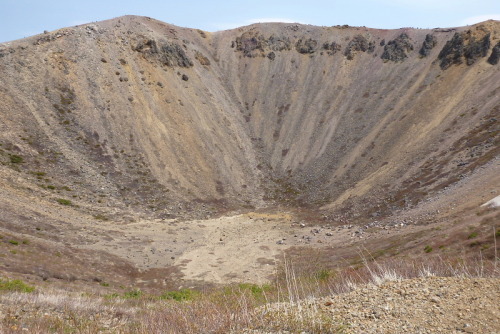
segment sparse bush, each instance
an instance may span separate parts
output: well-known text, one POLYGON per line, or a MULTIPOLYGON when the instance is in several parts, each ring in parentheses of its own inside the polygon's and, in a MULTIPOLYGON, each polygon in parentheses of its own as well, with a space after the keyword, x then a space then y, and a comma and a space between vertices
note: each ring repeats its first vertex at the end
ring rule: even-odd
POLYGON ((429 253, 433 251, 433 248, 431 246, 427 245, 426 247, 425 245, 424 251, 425 253, 429 253))
POLYGON ((476 232, 472 232, 474 233, 469 234, 468 239, 472 239, 477 237, 478 235, 478 233, 476 232))
POLYGON ((180 289, 182 290, 174 291, 170 291, 163 293, 160 297, 160 299, 169 299, 174 300, 179 302, 193 300, 198 294, 199 296, 199 292, 189 289, 180 289))
POLYGON ((27 293, 33 292, 35 289, 34 287, 29 285, 18 279, 14 280, 4 280, 0 279, 0 291, 13 291, 27 293))
POLYGON ((134 290, 128 291, 123 294, 123 298, 130 299, 136 298, 140 298, 143 294, 143 292, 141 290, 138 289, 134 290))
POLYGON ((258 300, 262 299, 263 296, 264 298, 264 294, 266 291, 270 291, 272 287, 270 285, 266 284, 261 285, 246 283, 242 283, 238 285, 239 289, 243 291, 246 290, 250 291, 254 298, 258 299, 258 300))
POLYGON ((9 243, 13 245, 19 245, 19 242, 15 240, 9 240, 9 243))
POLYGON ((21 156, 17 155, 9 155, 10 158, 10 162, 14 164, 22 163, 23 162, 23 158, 21 156))
POLYGON ((324 281, 327 280, 332 276, 332 272, 330 270, 324 269, 315 273, 314 277, 316 277, 314 278, 320 281, 324 281))
POLYGON ((119 298, 120 296, 119 294, 115 293, 110 293, 112 294, 105 295, 104 298, 107 299, 112 299, 119 298))
POLYGON ((106 216, 101 214, 98 214, 93 216, 94 218, 94 219, 103 221, 107 221, 110 219, 106 216))
POLYGON ((59 204, 69 206, 73 204, 70 200, 59 198, 58 197, 57 201, 59 204))

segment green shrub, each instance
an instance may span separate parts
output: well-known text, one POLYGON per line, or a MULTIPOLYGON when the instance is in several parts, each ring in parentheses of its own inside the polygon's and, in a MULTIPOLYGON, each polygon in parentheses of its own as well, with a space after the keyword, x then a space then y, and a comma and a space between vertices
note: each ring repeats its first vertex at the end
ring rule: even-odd
POLYGON ((66 206, 72 205, 72 202, 71 201, 66 199, 59 198, 58 197, 57 202, 62 205, 68 205, 66 206))
POLYGON ((192 300, 199 294, 199 292, 189 289, 180 289, 182 290, 174 291, 170 291, 163 293, 160 297, 160 299, 168 299, 178 301, 178 302, 192 300))
POLYGON ((331 271, 324 269, 319 271, 314 274, 314 278, 315 278, 320 281, 324 281, 329 279, 330 278, 332 274, 331 271))
POLYGON ((125 292, 123 296, 125 298, 129 299, 138 298, 142 296, 143 292, 141 290, 137 289, 138 290, 133 290, 125 292))
POLYGON ((471 233, 468 237, 468 239, 472 239, 478 236, 478 233, 476 232, 471 233))
POLYGON ((425 245, 424 251, 425 253, 429 253, 433 251, 433 248, 431 246, 427 245, 426 247, 425 245))
POLYGON ((103 221, 107 221, 110 219, 106 216, 101 214, 98 214, 93 216, 94 218, 94 219, 103 221))
POLYGON ((271 286, 266 284, 262 285, 253 284, 247 283, 242 283, 238 285, 239 289, 243 291, 246 290, 250 291, 255 298, 262 298, 265 291, 269 291, 271 288, 271 286))
POLYGON ((20 163, 22 163, 23 162, 23 158, 21 156, 17 155, 10 155, 10 162, 15 164, 20 163))
POLYGON ((12 291, 28 293, 32 292, 36 289, 32 286, 28 285, 22 281, 17 279, 15 280, 4 280, 0 279, 0 291, 12 291))
POLYGON ((498 230, 496 230, 495 235, 495 237, 500 237, 500 229, 498 230))
POLYGON ((9 243, 13 245, 19 245, 19 242, 15 240, 9 240, 9 243))
POLYGON ((106 299, 112 299, 119 298, 120 296, 119 294, 115 293, 110 293, 112 294, 108 294, 103 297, 106 299))

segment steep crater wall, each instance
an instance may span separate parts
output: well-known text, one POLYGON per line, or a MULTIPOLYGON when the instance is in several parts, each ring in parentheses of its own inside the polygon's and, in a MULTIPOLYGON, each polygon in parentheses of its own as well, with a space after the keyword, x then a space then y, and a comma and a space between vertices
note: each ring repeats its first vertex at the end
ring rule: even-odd
POLYGON ((25 176, 42 173, 51 181, 34 180, 45 192, 49 184, 58 189, 71 188, 76 200, 89 204, 97 210, 112 206, 123 209, 134 208, 150 215, 169 217, 191 214, 209 216, 224 210, 279 205, 316 207, 351 215, 380 215, 413 205, 463 178, 498 155, 499 70, 498 53, 499 23, 491 21, 468 28, 426 30, 416 29, 382 30, 342 26, 318 27, 289 24, 263 24, 215 33, 177 27, 147 18, 125 17, 90 25, 69 28, 0 46, 1 112, 3 131, 0 137, 3 167, 13 169, 25 176), (23 163, 12 163, 13 155, 22 157, 23 163))

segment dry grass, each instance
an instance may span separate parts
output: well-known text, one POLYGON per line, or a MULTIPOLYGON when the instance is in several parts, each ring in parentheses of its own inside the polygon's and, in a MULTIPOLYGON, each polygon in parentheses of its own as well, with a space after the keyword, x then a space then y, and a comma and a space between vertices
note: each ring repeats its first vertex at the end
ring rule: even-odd
POLYGON ((284 330, 295 333, 304 331, 308 333, 342 333, 346 328, 345 324, 335 322, 312 302, 314 298, 351 291, 367 284, 379 285, 385 282, 417 277, 440 276, 467 277, 500 277, 500 269, 495 261, 485 260, 479 255, 476 259, 462 260, 453 260, 436 257, 424 262, 396 259, 380 262, 374 261, 366 251, 363 266, 351 266, 333 271, 322 271, 298 278, 295 274, 298 270, 285 259, 279 278, 269 286, 243 284, 210 290, 191 295, 185 300, 163 299, 159 296, 138 293, 119 296, 105 296, 97 294, 77 294, 59 290, 36 291, 31 293, 13 292, 0 293, 0 304, 4 313, 2 324, 3 333, 121 333, 213 333, 270 332, 284 330))

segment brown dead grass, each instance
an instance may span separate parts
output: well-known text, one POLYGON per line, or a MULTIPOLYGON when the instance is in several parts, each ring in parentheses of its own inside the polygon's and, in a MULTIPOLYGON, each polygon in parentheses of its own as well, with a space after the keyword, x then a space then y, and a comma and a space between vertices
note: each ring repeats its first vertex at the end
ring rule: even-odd
POLYGON ((267 307, 277 303, 293 303, 300 306, 303 301, 313 298, 348 292, 360 285, 373 284, 379 285, 386 281, 433 276, 464 277, 500 277, 498 261, 489 261, 480 257, 464 259, 435 257, 426 261, 396 260, 375 261, 370 253, 364 252, 362 265, 347 266, 341 269, 316 271, 300 277, 295 274, 301 270, 285 259, 280 276, 269 286, 243 284, 202 291, 183 301, 161 299, 158 295, 143 294, 103 295, 98 293, 84 294, 46 288, 30 293, 6 292, 0 293, 0 304, 4 316, 1 324, 3 333, 20 333, 28 331, 32 333, 188 333, 237 333, 251 330, 270 331, 284 329, 294 332, 305 331, 309 333, 342 333, 345 329, 341 323, 334 323, 318 310, 308 307, 300 314, 283 314, 278 317, 266 312, 267 307))

